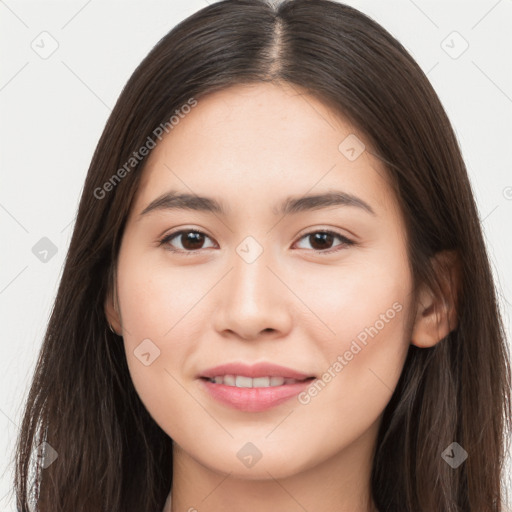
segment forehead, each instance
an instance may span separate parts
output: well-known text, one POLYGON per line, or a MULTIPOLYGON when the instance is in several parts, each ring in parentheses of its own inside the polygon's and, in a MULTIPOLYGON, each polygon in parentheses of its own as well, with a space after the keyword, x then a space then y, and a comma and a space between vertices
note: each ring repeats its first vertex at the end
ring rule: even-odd
MULTIPOLYGON (((152 152, 148 161, 149 166, 185 140, 197 150, 204 152, 210 149, 236 151, 240 158, 244 153, 248 161, 254 154, 263 157, 271 153, 273 160, 281 154, 283 159, 291 158, 288 149, 296 151, 301 148, 298 156, 306 157, 314 145, 322 141, 324 149, 329 145, 331 150, 328 154, 337 154, 341 136, 356 135, 361 141, 365 138, 345 120, 338 116, 321 102, 296 86, 286 84, 278 85, 266 83, 236 85, 201 97, 196 107, 183 116, 152 152)), ((315 155, 317 160, 320 155, 316 150, 315 155)))
POLYGON ((336 187, 358 194, 364 193, 367 199, 382 209, 396 207, 386 171, 378 160, 368 151, 369 146, 363 135, 317 99, 294 86, 262 83, 247 85, 237 85, 199 98, 195 107, 182 116, 151 152, 146 163, 138 191, 135 209, 140 212, 152 199, 171 189, 186 193, 227 198, 221 202, 229 206, 232 200, 245 202, 273 196, 272 204, 282 197, 317 192, 336 187))

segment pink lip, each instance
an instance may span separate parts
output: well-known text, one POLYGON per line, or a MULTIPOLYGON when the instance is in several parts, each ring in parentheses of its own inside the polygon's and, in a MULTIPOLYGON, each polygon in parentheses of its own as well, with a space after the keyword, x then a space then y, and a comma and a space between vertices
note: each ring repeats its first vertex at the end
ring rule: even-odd
POLYGON ((241 375, 253 378, 259 377, 272 376, 302 380, 312 377, 312 375, 308 375, 283 366, 277 365, 270 363, 263 362, 252 365, 248 365, 241 363, 229 363, 210 368, 201 373, 198 377, 203 377, 212 378, 216 376, 229 375, 241 375))
POLYGON ((228 363, 211 368, 198 375, 205 390, 210 396, 224 404, 239 410, 249 412, 256 412, 263 411, 280 404, 295 396, 308 387, 314 377, 283 366, 262 362, 250 366, 242 363, 228 363), (280 377, 297 380, 302 382, 264 388, 241 388, 214 383, 207 380, 222 375, 241 375, 253 378, 260 377, 280 377))
POLYGON ((207 392, 214 398, 222 403, 230 406, 236 409, 247 412, 260 412, 276 406, 295 396, 309 386, 312 381, 310 379, 292 384, 285 384, 278 386, 263 388, 241 388, 213 383, 209 380, 202 378, 201 383, 207 392))

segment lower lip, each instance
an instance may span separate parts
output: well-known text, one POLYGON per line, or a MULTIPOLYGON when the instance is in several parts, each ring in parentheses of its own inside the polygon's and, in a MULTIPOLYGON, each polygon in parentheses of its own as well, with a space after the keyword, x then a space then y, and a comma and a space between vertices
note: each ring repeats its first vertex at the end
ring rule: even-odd
POLYGON ((270 409, 288 400, 297 395, 308 387, 314 379, 310 379, 292 384, 261 388, 242 388, 215 383, 203 378, 201 380, 207 392, 214 398, 220 402, 242 411, 251 412, 258 412, 270 409))

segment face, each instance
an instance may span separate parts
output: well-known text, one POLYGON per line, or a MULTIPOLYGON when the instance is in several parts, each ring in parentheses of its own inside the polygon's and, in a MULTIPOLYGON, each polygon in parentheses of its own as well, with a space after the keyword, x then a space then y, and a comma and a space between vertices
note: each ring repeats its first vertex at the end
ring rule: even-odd
POLYGON ((287 86, 259 84, 232 87, 201 98, 150 153, 124 233, 117 266, 119 318, 130 372, 136 390, 152 417, 180 448, 204 466, 247 479, 290 476, 348 451, 363 438, 374 439, 383 412, 399 379, 409 345, 406 322, 413 282, 407 257, 405 226, 384 169, 370 153, 367 140, 315 98, 287 86), (265 367, 207 370, 230 363, 252 366, 261 363, 280 365, 288 370, 265 367), (195 202, 171 200, 166 194, 190 194, 195 202), (229 377, 208 383, 205 374, 229 377), (331 193, 330 201, 306 199, 331 193), (262 457, 255 465, 246 457, 262 457), (213 200, 198 201, 196 195, 213 200))

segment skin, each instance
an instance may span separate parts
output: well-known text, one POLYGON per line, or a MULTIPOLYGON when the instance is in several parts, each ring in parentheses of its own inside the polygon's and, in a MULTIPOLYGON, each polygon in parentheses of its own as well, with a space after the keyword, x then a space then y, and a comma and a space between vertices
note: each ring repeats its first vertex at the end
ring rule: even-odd
POLYGON ((118 261, 116 297, 109 293, 104 308, 114 329, 123 336, 129 369, 135 387, 151 416, 174 441, 172 511, 221 512, 278 510, 285 512, 324 510, 347 512, 376 510, 370 496, 370 472, 380 420, 398 382, 410 343, 423 347, 433 346, 454 328, 455 310, 448 294, 438 301, 428 287, 419 288, 417 304, 412 301, 413 281, 406 250, 406 230, 385 170, 369 150, 370 144, 345 120, 337 117, 320 101, 292 86, 264 84, 239 85, 205 96, 151 152, 125 230, 118 261), (241 412, 218 402, 205 393, 197 376, 201 371, 225 362, 273 362, 321 378, 366 327, 374 325, 395 303, 402 307, 362 348, 306 405, 296 398, 263 412, 241 412), (375 215, 353 206, 333 206, 279 217, 275 209, 286 197, 325 192, 330 188, 356 195, 370 205, 375 215), (156 210, 140 216, 150 202, 168 190, 215 197, 229 209, 227 215, 181 210, 156 210), (337 148, 349 134, 355 134, 368 149, 352 162, 337 148), (248 235, 254 238, 264 251, 253 263, 247 263, 235 250, 248 235), (162 246, 159 241, 177 228, 199 230, 207 235, 195 246, 179 235, 162 246), (133 352, 147 338, 160 350, 160 355, 147 367, 133 352), (261 451, 261 459, 250 468, 241 463, 236 453, 249 441, 261 451), (306 235, 329 229, 355 242, 346 246, 335 236, 324 248, 306 235))

